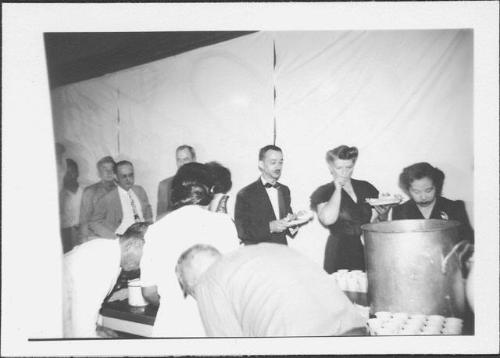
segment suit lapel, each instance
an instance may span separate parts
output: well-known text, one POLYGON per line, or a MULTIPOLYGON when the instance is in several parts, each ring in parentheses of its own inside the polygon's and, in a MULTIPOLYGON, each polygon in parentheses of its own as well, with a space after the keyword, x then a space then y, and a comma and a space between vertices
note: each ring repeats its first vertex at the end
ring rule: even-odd
POLYGON ((114 189, 113 198, 112 196, 113 202, 113 206, 117 208, 116 211, 117 219, 121 224, 121 222, 123 219, 123 214, 122 205, 118 190, 118 186, 114 189))
POLYGON ((284 194, 284 190, 283 190, 282 186, 281 186, 277 188, 278 196, 279 213, 280 217, 279 219, 284 218, 286 214, 286 206, 284 194))

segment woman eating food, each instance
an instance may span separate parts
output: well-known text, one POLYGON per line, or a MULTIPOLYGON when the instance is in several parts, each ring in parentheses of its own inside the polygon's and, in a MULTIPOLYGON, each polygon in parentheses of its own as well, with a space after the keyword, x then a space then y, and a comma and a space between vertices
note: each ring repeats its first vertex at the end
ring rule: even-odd
POLYGON ((373 185, 366 181, 351 179, 358 155, 358 148, 342 145, 327 152, 326 159, 333 181, 317 188, 311 196, 311 209, 316 210, 319 221, 330 230, 330 234, 325 248, 324 269, 330 274, 340 269, 359 270, 364 270, 365 266, 363 244, 361 240, 361 225, 378 220, 386 220, 390 205, 376 206, 374 211, 366 200, 370 198, 378 198, 379 192, 373 185))

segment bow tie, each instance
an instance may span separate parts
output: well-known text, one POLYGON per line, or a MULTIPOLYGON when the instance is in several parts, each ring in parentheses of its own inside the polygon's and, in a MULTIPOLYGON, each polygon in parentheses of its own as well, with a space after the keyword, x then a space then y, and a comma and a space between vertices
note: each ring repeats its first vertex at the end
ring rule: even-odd
POLYGON ((279 188, 280 184, 276 182, 274 185, 269 183, 266 183, 264 184, 265 188, 270 188, 272 187, 276 189, 279 188))

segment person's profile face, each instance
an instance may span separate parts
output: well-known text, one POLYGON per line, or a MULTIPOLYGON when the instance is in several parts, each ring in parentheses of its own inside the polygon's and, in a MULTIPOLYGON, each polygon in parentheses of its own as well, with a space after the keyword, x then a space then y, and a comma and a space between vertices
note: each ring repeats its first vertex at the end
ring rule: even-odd
POLYGON ((422 177, 424 178, 413 180, 411 183, 408 192, 411 198, 416 202, 418 206, 425 207, 429 206, 435 201, 436 195, 436 189, 433 182, 431 178, 427 177, 422 177))
POLYGON ((188 149, 183 149, 176 152, 176 162, 177 168, 179 168, 185 164, 189 163, 194 162, 195 159, 193 157, 191 153, 188 149))
POLYGON ((350 179, 354 170, 355 162, 351 159, 341 159, 335 158, 333 161, 328 163, 329 169, 332 176, 334 180, 338 178, 346 180, 350 179))
POLYGON ((280 178, 282 170, 283 164, 283 156, 282 152, 274 150, 268 150, 265 154, 263 159, 259 161, 259 168, 261 171, 264 179, 271 181, 276 181, 280 178))
POLYGON ((101 180, 106 181, 112 181, 114 179, 113 164, 111 163, 104 163, 99 166, 99 176, 101 180))
POLYGON ((128 164, 124 164, 126 165, 122 165, 117 168, 116 179, 118 183, 118 185, 127 191, 134 185, 135 179, 134 174, 134 170, 132 166, 128 164))

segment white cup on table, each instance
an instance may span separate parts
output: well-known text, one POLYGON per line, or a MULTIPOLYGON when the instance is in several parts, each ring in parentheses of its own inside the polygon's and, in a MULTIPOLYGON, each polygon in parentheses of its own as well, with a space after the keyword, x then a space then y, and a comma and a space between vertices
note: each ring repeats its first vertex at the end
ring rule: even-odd
POLYGON ((144 298, 142 294, 142 284, 140 280, 132 280, 128 282, 128 302, 130 306, 138 307, 142 307, 147 305, 147 303, 144 298))

